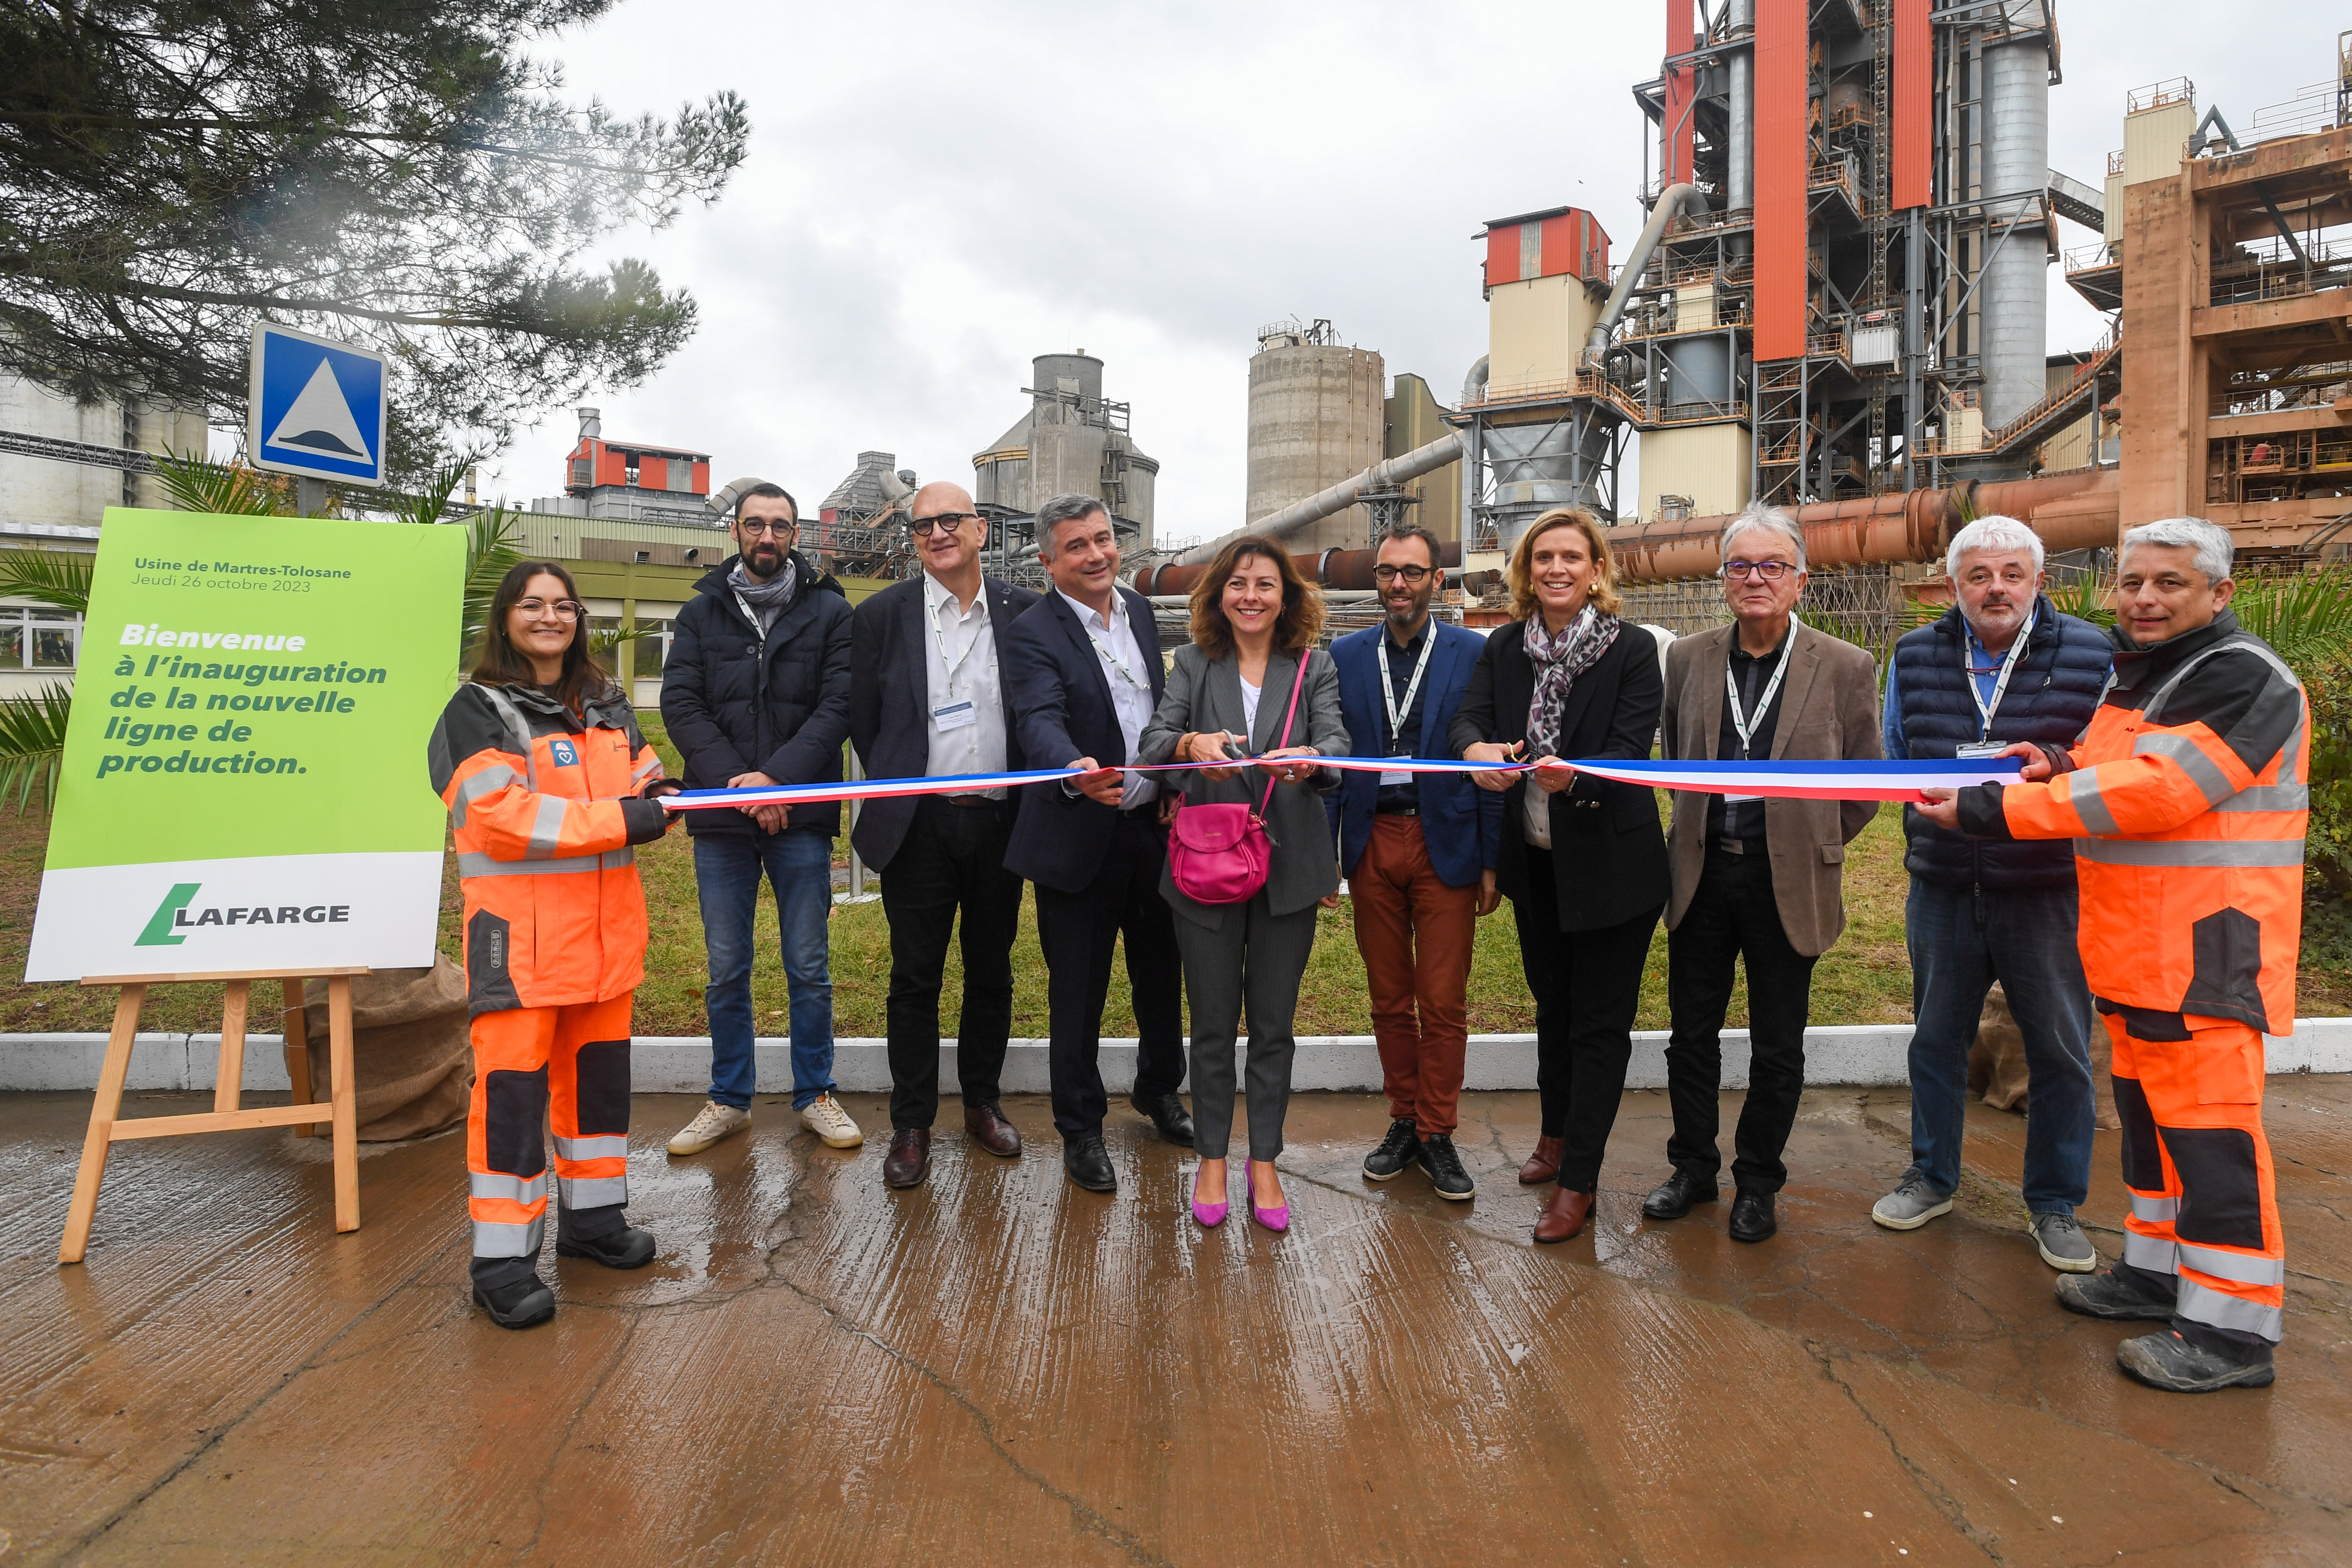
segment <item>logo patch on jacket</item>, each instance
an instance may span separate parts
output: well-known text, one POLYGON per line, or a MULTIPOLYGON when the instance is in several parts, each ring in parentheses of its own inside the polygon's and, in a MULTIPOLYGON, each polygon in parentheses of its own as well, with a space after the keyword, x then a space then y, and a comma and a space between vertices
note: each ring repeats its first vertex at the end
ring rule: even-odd
POLYGON ((565 739, 559 738, 551 741, 551 753, 554 763, 560 766, 576 765, 579 760, 577 752, 571 742, 565 739))

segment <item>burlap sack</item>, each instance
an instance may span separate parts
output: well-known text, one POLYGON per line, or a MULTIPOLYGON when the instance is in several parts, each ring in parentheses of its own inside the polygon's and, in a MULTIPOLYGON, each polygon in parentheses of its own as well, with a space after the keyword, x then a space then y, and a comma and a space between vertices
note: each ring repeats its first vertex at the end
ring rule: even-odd
POLYGON ((1999 1110, 2024 1112, 2028 1089, 2028 1071, 2021 1033, 2011 1012, 2001 985, 1996 982, 1989 991, 1969 1055, 1969 1081, 1970 1089, 1982 1095, 1985 1103, 1999 1110))
MULTIPOLYGON (((2002 987, 1997 982, 1989 993, 1969 1057, 1969 1081, 1971 1091, 1980 1093, 1988 1105, 2022 1114, 2027 1107, 2028 1072, 2021 1035, 2006 1001, 2002 987)), ((2113 1131, 2120 1126, 2114 1105, 2111 1073, 2112 1044, 2103 1022, 2095 1018, 2089 1042, 2094 1081, 2095 1126, 2113 1131)))
MULTIPOLYGON (((425 1136, 465 1121, 474 1075, 465 973, 444 955, 429 969, 396 969, 354 977, 352 984, 357 1137, 364 1142, 390 1142, 425 1136)), ((316 978, 307 981, 304 998, 313 1098, 323 1102, 330 1095, 327 981, 316 978)))

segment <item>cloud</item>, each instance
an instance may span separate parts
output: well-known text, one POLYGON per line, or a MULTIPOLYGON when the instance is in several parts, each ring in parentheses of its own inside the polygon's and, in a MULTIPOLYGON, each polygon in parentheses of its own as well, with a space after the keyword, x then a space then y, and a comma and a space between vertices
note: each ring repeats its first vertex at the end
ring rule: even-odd
MULTIPOLYGON (((1032 355, 1083 348, 1105 360, 1108 395, 1130 402, 1137 444, 1163 463, 1158 494, 1163 531, 1211 534, 1241 521, 1248 363, 1259 325, 1292 313, 1332 318, 1341 334, 1452 397, 1486 342, 1474 235, 1486 219, 1570 202, 1594 210, 1622 251, 1639 228, 1643 127, 1628 89, 1654 72, 1663 49, 1663 5, 1538 3, 1076 6, 1060 2, 814 7, 637 0, 540 51, 566 64, 572 93, 656 114, 724 86, 747 96, 756 127, 750 157, 721 202, 656 235, 625 236, 615 250, 646 257, 699 300, 701 330, 654 380, 636 390, 583 389, 611 433, 708 448, 719 479, 756 472, 821 496, 866 448, 887 449, 927 478, 970 479, 970 459, 1021 415, 1032 355)), ((2230 110, 2289 95, 2273 82, 2281 48, 2304 48, 2323 75, 2330 28, 2216 30, 2189 5, 2069 2, 2059 8, 2068 82, 2052 90, 2053 164, 2096 186, 2130 87, 2193 67, 2230 110)), ((553 409, 549 421, 485 468, 515 499, 557 491, 573 421, 553 409)), ((2084 346, 2105 327, 2053 270, 2053 346, 2084 346)), ((2067 225, 2069 248, 2095 237, 2067 225)))

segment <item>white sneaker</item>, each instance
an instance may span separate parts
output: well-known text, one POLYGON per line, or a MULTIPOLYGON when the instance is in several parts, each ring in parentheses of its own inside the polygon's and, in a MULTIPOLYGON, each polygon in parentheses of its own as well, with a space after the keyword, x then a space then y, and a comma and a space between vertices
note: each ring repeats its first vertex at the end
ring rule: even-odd
POLYGON ((748 1110, 726 1106, 714 1101, 707 1102, 685 1128, 669 1140, 667 1150, 672 1156, 694 1155, 704 1152, 724 1139, 748 1129, 751 1118, 748 1110))
POLYGON ((863 1142, 863 1133, 856 1122, 830 1094, 823 1094, 800 1111, 802 1123, 828 1146, 841 1149, 859 1147, 863 1142))

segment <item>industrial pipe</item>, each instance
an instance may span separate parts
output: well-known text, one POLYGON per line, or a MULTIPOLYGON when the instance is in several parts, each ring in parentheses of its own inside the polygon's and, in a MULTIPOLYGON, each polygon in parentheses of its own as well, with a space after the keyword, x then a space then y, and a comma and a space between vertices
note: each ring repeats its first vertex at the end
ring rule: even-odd
POLYGON ((1682 183, 1668 186, 1662 192, 1648 222, 1638 237, 1602 310, 1590 332, 1581 359, 1581 368, 1597 368, 1610 345, 1610 334, 1622 317, 1632 292, 1669 225, 1687 206, 1694 216, 1704 216, 1708 210, 1704 194, 1694 184, 1682 183))
MULTIPOLYGON (((2014 481, 1963 481, 1948 490, 1924 489, 1790 509, 1806 542, 1808 566, 1937 561, 1962 522, 1963 507, 1973 516, 2007 515, 2030 524, 2053 552, 2112 545, 2116 538, 2120 486, 2115 469, 2091 469, 2014 481)), ((1713 576, 1719 569, 1721 531, 1735 520, 1727 515, 1619 526, 1607 535, 1620 578, 1633 583, 1713 576)))
POLYGON ((1359 502, 1368 489, 1400 484, 1458 460, 1465 454, 1465 437, 1451 434, 1423 447, 1376 464, 1350 479, 1271 514, 1244 529, 1236 530, 1187 551, 1177 558, 1179 564, 1208 562, 1228 540, 1245 532, 1282 537, 1359 502))
MULTIPOLYGON (((1326 588, 1345 591, 1375 591, 1375 549, 1332 550, 1308 554, 1292 554, 1289 560, 1303 577, 1326 588)), ((1133 582, 1137 591, 1151 597, 1186 595, 1206 568, 1207 562, 1173 561, 1140 570, 1133 582)), ((1461 561, 1460 543, 1447 541, 1440 546, 1438 565, 1442 568, 1458 568, 1461 561)))

